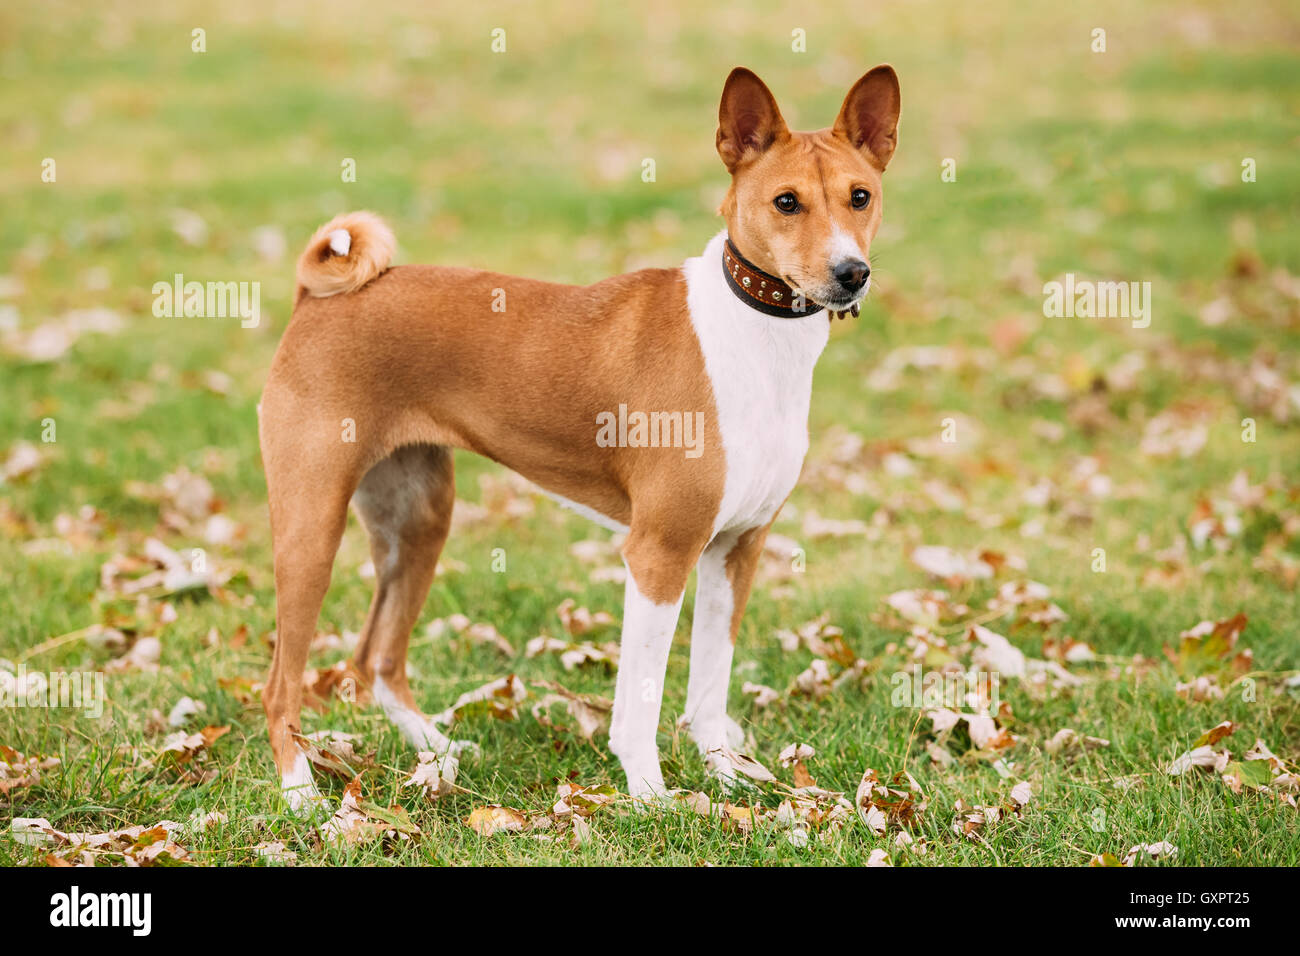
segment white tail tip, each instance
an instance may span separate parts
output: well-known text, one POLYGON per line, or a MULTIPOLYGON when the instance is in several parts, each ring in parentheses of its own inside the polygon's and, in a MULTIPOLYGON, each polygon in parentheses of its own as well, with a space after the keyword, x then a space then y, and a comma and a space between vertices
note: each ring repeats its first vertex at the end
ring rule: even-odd
POLYGON ((351 245, 351 234, 345 229, 338 229, 330 233, 329 240, 329 246, 332 252, 340 256, 344 256, 348 255, 351 245))
POLYGON ((337 217, 319 229, 309 242, 298 262, 297 280, 307 296, 324 297, 356 291, 388 268, 395 248, 395 241, 391 232, 379 217, 367 212, 352 212, 337 217))

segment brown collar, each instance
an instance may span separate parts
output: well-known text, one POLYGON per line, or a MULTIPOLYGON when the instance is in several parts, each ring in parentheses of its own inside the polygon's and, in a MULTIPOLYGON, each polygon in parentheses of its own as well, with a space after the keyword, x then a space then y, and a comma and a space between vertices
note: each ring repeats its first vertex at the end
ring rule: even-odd
POLYGON ((786 318, 799 318, 814 314, 822 310, 822 306, 807 300, 782 280, 759 269, 742 256, 728 237, 724 245, 722 265, 728 284, 735 295, 752 308, 769 315, 786 318))

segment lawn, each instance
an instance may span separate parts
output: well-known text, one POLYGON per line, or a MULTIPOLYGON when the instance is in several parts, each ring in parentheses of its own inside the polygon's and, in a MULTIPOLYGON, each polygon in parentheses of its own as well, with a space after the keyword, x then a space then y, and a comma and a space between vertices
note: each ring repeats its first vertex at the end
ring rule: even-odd
POLYGON ((1086 11, 1006 0, 828 5, 762 3, 747 17, 676 0, 649 5, 376 2, 366 5, 162 2, 19 3, 0 12, 0 543, 0 690, 69 672, 103 679, 102 710, 0 705, 0 835, 18 818, 42 818, 63 835, 131 829, 93 849, 47 831, 0 841, 0 863, 187 861, 200 864, 701 864, 1086 865, 1095 858, 1146 865, 1300 864, 1295 774, 1300 756, 1300 241, 1300 19, 1282 3, 1095 3, 1086 11), (412 687, 431 714, 484 684, 515 674, 524 700, 465 708, 452 733, 481 747, 440 797, 410 782, 418 757, 340 670, 373 591, 364 532, 350 522, 320 624, 304 732, 334 731, 335 776, 316 773, 336 807, 348 787, 367 822, 344 838, 288 814, 276 786, 259 695, 271 655, 276 614, 255 407, 275 345, 290 316, 294 258, 314 228, 341 210, 374 209, 395 228, 401 261, 458 264, 581 283, 698 254, 715 230, 726 175, 712 146, 721 81, 739 63, 762 75, 795 128, 827 126, 853 80, 880 61, 897 67, 904 97, 899 149, 886 175, 885 224, 873 247, 873 292, 860 317, 836 324, 816 376, 805 474, 782 514, 738 641, 730 710, 747 732, 746 751, 776 778, 723 792, 676 723, 686 698, 690 591, 670 660, 660 744, 672 808, 632 813, 603 728, 587 737, 555 684, 597 710, 613 691, 621 590, 616 540, 478 458, 457 457, 458 520, 411 647, 412 687), (155 316, 153 285, 185 279, 260 283, 260 321, 155 316), (1047 316, 1044 283, 1075 280, 1149 283, 1148 318, 1047 316), (976 699, 919 702, 896 691, 921 674, 996 673, 992 713, 976 699), (557 651, 526 652, 540 635, 591 651, 570 669, 557 651), (858 788, 869 769, 893 792, 858 788))

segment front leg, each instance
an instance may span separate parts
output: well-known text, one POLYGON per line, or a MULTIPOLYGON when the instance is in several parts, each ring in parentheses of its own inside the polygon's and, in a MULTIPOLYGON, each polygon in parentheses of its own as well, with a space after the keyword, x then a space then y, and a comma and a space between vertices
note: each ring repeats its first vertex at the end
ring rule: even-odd
POLYGON ((666 791, 658 759, 657 736, 668 656, 689 573, 699 555, 699 548, 640 531, 634 527, 623 550, 628 571, 621 645, 610 734, 610 749, 620 760, 626 774, 629 795, 642 799, 660 795, 666 791))
POLYGON ((705 550, 699 562, 694 617, 692 626, 690 668, 685 716, 690 731, 712 774, 726 780, 734 779, 734 771, 723 749, 738 749, 743 742, 744 730, 725 712, 736 637, 769 526, 750 529, 740 534, 721 533, 705 550))

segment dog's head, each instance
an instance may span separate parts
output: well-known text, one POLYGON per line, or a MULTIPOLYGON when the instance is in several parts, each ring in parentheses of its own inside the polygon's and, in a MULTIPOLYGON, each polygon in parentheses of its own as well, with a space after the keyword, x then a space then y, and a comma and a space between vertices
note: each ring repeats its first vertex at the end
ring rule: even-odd
POLYGON ((900 105, 899 79, 891 66, 881 64, 867 73, 851 87, 833 127, 813 132, 790 132, 768 87, 751 70, 736 67, 727 78, 720 104, 716 147, 733 180, 721 208, 731 240, 743 256, 759 268, 782 279, 812 302, 841 312, 865 297, 870 282, 869 249, 882 218, 882 174, 895 149, 900 105))

